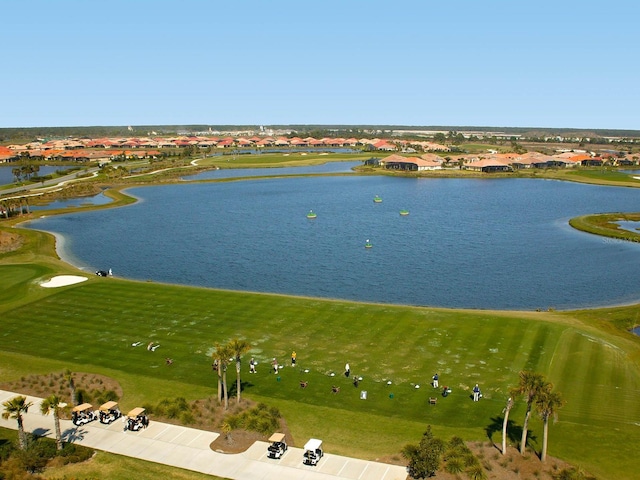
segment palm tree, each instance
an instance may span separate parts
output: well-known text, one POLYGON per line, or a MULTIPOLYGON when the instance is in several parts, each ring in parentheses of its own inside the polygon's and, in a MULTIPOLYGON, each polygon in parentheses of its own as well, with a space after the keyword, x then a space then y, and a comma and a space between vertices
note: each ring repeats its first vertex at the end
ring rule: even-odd
POLYGON ((222 346, 216 342, 215 350, 212 354, 213 363, 213 367, 216 372, 217 380, 217 395, 218 403, 221 403, 222 399, 222 371, 221 360, 220 355, 222 351, 222 346))
POLYGON ((235 359, 237 378, 237 403, 240 403, 241 397, 241 357, 251 349, 251 345, 247 341, 238 339, 233 339, 229 342, 228 347, 233 354, 233 356, 235 359))
POLYGON ((514 404, 513 398, 510 396, 507 401, 504 411, 503 410, 504 415, 502 433, 502 455, 506 454, 506 448, 507 429, 509 413, 512 408, 514 404))
POLYGON ((222 384, 222 392, 218 389, 218 400, 221 401, 221 396, 225 397, 224 398, 225 411, 228 407, 228 391, 226 375, 230 357, 233 355, 228 345, 224 345, 216 344, 216 350, 214 354, 216 361, 217 359, 218 382, 222 384))
POLYGON ((55 426, 56 444, 58 450, 62 450, 62 441, 60 423, 59 414, 62 402, 60 398, 57 395, 53 394, 43 400, 41 404, 41 413, 44 415, 53 414, 54 422, 55 426))
POLYGON ((32 402, 27 402, 26 396, 16 396, 9 400, 3 402, 4 411, 1 416, 5 419, 13 418, 17 420, 19 437, 19 448, 23 450, 26 448, 26 438, 23 423, 23 414, 27 413, 29 407, 32 406, 32 402))
POLYGON ((12 169, 12 173, 15 179, 15 181, 17 184, 20 180, 22 176, 22 171, 20 167, 17 167, 12 169))
POLYGON ((520 452, 522 456, 525 453, 528 430, 528 423, 530 418, 532 406, 538 395, 546 383, 542 374, 528 371, 522 371, 519 373, 520 383, 514 390, 519 396, 523 396, 527 403, 527 408, 523 425, 523 429, 520 447, 520 452))
POLYGON ((73 405, 77 405, 76 399, 77 401, 76 389, 73 377, 73 373, 68 369, 67 368, 64 372, 64 377, 67 381, 69 386, 71 397, 71 402, 73 405))
POLYGON ((564 401, 560 393, 552 391, 553 385, 549 383, 546 386, 536 399, 536 409, 543 421, 543 437, 541 457, 541 461, 544 462, 546 458, 548 438, 548 427, 549 419, 551 418, 555 421, 557 418, 557 411, 564 405, 564 401))

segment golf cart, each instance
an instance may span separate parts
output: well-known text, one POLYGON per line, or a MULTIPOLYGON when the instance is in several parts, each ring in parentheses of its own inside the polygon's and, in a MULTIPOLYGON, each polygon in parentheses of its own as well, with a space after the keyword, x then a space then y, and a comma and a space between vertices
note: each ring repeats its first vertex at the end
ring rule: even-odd
POLYGON ((99 417, 99 421, 104 424, 109 424, 122 416, 122 414, 118 407, 118 403, 114 401, 109 401, 100 406, 98 413, 99 417))
POLYGON ((145 408, 137 407, 132 410, 127 414, 127 418, 125 422, 124 430, 138 431, 142 429, 147 427, 149 423, 149 419, 145 413, 145 408))
POLYGON ((272 443, 268 447, 268 452, 267 454, 268 458, 278 459, 282 457, 282 456, 288 448, 288 447, 285 441, 285 434, 281 433, 275 433, 267 440, 272 443))
POLYGON ((312 438, 305 444, 304 449, 305 450, 303 464, 308 465, 315 466, 324 454, 322 448, 322 440, 312 438))
POLYGON ((87 403, 83 403, 83 404, 73 407, 72 412, 72 420, 73 424, 77 426, 86 424, 96 419, 96 415, 91 404, 87 403))

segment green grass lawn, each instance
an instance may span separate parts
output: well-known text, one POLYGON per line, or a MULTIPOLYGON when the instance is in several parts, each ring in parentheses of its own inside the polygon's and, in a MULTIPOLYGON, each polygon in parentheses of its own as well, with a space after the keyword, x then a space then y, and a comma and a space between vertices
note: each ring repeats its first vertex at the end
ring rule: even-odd
MULTIPOLYGON (((193 399, 216 395, 210 355, 215 344, 237 337, 247 339, 253 347, 243 366, 244 395, 280 407, 299 447, 311 436, 323 438, 329 452, 368 458, 397 454, 404 444, 418 441, 427 424, 445 438, 455 435, 471 440, 486 440, 488 431, 499 444, 501 425, 496 430, 510 387, 516 384, 520 369, 536 370, 548 376, 568 402, 560 412, 560 422, 550 428, 549 453, 579 465, 603 478, 626 477, 634 470, 635 448, 640 442, 640 373, 639 362, 640 340, 611 326, 603 329, 593 317, 568 313, 460 311, 346 302, 173 286, 96 277, 78 285, 48 290, 38 285, 54 273, 55 264, 6 262, 0 265, 0 373, 5 381, 35 372, 59 371, 64 368, 105 374, 120 380, 125 392, 122 402, 124 410, 166 397, 182 396, 193 399), (434 372, 440 373, 440 386, 449 385, 454 393, 444 399, 428 384, 434 372), (364 377, 357 389, 343 374, 344 363, 350 362, 352 374, 364 377), (475 382, 481 386, 485 398, 476 404, 469 398, 475 382), (247 363, 251 354, 259 361, 258 373, 250 376, 247 363), (278 375, 270 373, 270 360, 275 356, 283 366, 278 375), (297 367, 288 366, 292 349, 298 353, 297 367), (150 341, 161 344, 154 353, 145 348, 150 341), (428 405, 429 396, 439 396, 436 406, 428 405), (300 380, 309 381, 306 390, 299 387, 300 380), (330 392, 333 385, 341 387, 338 395, 330 392), (367 400, 360 400, 360 391, 367 390, 367 400), (172 366, 165 365, 166 356, 175 360, 172 366)), ((539 450, 542 432, 537 418, 532 425, 533 447, 539 450)), ((509 418, 520 427, 525 408, 519 402, 509 418)), ((235 386, 235 368, 229 370, 229 386, 235 386)), ((627 306, 626 315, 639 311, 627 306)))

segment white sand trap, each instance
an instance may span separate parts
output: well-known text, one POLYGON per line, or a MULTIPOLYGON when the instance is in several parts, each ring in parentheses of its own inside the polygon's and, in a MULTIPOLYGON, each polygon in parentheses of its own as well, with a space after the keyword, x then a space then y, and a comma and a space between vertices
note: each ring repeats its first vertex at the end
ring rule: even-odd
POLYGON ((42 287, 49 288, 54 288, 71 285, 82 282, 87 280, 87 277, 82 276, 68 275, 61 275, 52 278, 49 280, 40 284, 42 287))

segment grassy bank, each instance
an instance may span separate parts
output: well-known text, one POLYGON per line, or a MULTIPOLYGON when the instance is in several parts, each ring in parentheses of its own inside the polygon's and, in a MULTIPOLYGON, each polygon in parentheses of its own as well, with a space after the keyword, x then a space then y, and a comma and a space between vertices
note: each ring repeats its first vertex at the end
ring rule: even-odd
POLYGON ((640 242, 640 234, 620 227, 618 223, 622 221, 636 222, 640 221, 640 213, 607 213, 605 214, 596 214, 577 217, 570 219, 569 223, 574 228, 585 232, 616 239, 635 242, 640 242))

